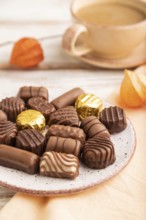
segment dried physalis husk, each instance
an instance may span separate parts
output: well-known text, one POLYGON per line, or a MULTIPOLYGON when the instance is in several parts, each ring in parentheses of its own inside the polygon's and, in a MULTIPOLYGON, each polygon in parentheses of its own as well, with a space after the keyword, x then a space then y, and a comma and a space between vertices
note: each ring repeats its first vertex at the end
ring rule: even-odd
POLYGON ((130 107, 137 107, 142 106, 145 102, 146 104, 146 65, 145 67, 141 67, 136 69, 135 71, 125 70, 125 76, 123 81, 121 85, 120 92, 121 99, 123 102, 125 104, 130 107))
POLYGON ((10 64, 17 66, 21 68, 25 68, 25 69, 34 67, 38 65, 44 58, 43 51, 40 44, 39 44, 38 40, 37 40, 33 38, 23 38, 16 42, 13 48, 10 60, 10 64))
POLYGON ((81 94, 77 99, 75 103, 75 107, 77 112, 80 119, 81 120, 82 120, 87 117, 90 116, 94 116, 98 117, 99 113, 102 109, 103 106, 102 101, 100 98, 95 96, 96 95, 90 94, 81 94))

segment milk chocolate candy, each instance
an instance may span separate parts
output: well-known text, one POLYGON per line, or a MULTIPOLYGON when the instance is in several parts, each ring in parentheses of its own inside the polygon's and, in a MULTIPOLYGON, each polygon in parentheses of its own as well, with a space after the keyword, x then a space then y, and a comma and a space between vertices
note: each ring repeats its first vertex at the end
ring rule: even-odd
POLYGON ((25 110, 25 104, 23 100, 19 98, 13 97, 9 97, 11 98, 6 98, 2 100, 1 99, 0 105, 0 109, 4 111, 7 114, 8 120, 15 122, 18 114, 22 113, 21 112, 25 110))
POLYGON ((51 102, 56 108, 57 109, 62 108, 68 106, 72 106, 74 105, 76 100, 79 95, 84 94, 84 91, 80 88, 75 88, 71 90, 58 97, 51 102))
POLYGON ((36 130, 32 129, 24 129, 26 130, 19 131, 17 136, 16 139, 16 147, 24 150, 32 152, 40 156, 44 153, 45 141, 45 136, 44 138, 43 134, 36 130))
POLYGON ((25 86, 21 87, 19 91, 18 96, 19 97, 25 101, 25 102, 29 101, 27 100, 33 97, 39 97, 37 96, 44 98, 46 100, 48 100, 48 92, 47 88, 43 87, 28 86, 25 86))
POLYGON ((49 102, 43 99, 45 98, 39 97, 33 97, 29 99, 27 104, 30 109, 33 109, 38 111, 42 113, 46 119, 48 119, 50 114, 56 110, 54 106, 52 104, 48 103, 49 102))
POLYGON ((0 122, 3 121, 7 121, 8 118, 7 117, 6 113, 4 111, 0 110, 0 122))
POLYGON ((94 169, 101 169, 105 168, 110 165, 114 163, 116 158, 115 155, 114 147, 112 143, 109 139, 105 139, 104 137, 100 137, 96 138, 88 139, 85 144, 83 148, 83 153, 82 158, 83 156, 83 161, 86 165, 87 166, 94 169))
POLYGON ((81 126, 82 130, 83 129, 87 136, 87 138, 93 138, 101 136, 105 137, 110 138, 110 135, 107 129, 97 118, 98 117, 92 116, 90 116, 86 118, 82 121, 81 126))
POLYGON ((0 144, 12 145, 12 147, 15 143, 15 140, 17 132, 17 128, 15 123, 8 121, 3 121, 1 122, 0 123, 0 144))
POLYGON ((66 178, 73 179, 78 176, 79 172, 79 161, 77 157, 71 154, 67 154, 54 152, 45 152, 42 157, 41 159, 40 166, 40 174, 44 176, 54 177, 61 178, 66 178))
POLYGON ((39 168, 39 162, 40 158, 37 155, 30 152, 19 149, 6 145, 0 144, 0 165, 3 166, 26 172, 26 173, 33 174, 37 173, 39 168))
POLYGON ((48 123, 50 125, 55 124, 64 125, 68 125, 72 127, 78 127, 79 125, 79 119, 76 111, 74 107, 72 106, 69 106, 59 109, 51 114, 50 115, 48 123))
POLYGON ((51 128, 50 126, 46 135, 47 140, 50 136, 55 136, 67 138, 70 138, 78 140, 83 144, 85 141, 86 136, 83 130, 79 128, 75 127, 66 126, 62 125, 52 125, 51 128))
POLYGON ((72 154, 78 157, 80 157, 81 148, 82 146, 80 141, 73 139, 69 138, 65 138, 53 136, 51 136, 48 141, 47 144, 46 150, 45 150, 46 152, 49 151, 62 152, 60 153, 72 154))
POLYGON ((120 132, 125 129, 127 125, 125 112, 124 111, 122 108, 115 106, 110 106, 109 108, 105 108, 101 113, 100 111, 99 117, 100 121, 105 125, 111 134, 114 133, 120 132))

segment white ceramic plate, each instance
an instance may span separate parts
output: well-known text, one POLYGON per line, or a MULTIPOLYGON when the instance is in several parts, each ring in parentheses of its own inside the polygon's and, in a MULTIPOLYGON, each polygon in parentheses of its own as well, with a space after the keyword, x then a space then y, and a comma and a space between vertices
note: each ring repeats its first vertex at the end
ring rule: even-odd
MULTIPOLYGON (((68 194, 84 190, 101 183, 109 179, 119 173, 128 163, 132 157, 134 153, 135 149, 135 133, 133 128, 129 120, 127 118, 127 128, 123 131, 117 134, 111 135, 111 138, 115 147, 116 159, 115 163, 104 169, 100 170, 96 170, 90 169, 81 163, 79 170, 79 176, 75 180, 63 179, 44 177, 37 175, 30 175, 23 172, 12 169, 7 168, 0 166, 0 185, 8 188, 14 191, 21 192, 38 195, 51 195, 68 194)), ((108 103, 104 103, 104 105, 108 106, 108 103)))

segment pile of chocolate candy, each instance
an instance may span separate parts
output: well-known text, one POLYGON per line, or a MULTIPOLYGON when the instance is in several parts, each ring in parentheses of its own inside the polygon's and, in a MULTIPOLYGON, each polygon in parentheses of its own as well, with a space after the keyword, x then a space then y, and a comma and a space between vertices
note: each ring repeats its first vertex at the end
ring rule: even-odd
POLYGON ((126 117, 123 109, 116 106, 112 106, 108 108, 103 108, 103 104, 101 99, 92 94, 86 94, 81 88, 75 88, 65 93, 49 103, 48 98, 48 88, 40 87, 25 86, 20 88, 17 97, 10 97, 0 100, 0 165, 3 166, 19 170, 32 174, 39 173, 44 176, 67 178, 74 179, 79 173, 79 162, 84 163, 87 167, 95 169, 102 169, 114 163, 116 158, 113 144, 110 138, 110 134, 122 131, 126 128, 126 117))

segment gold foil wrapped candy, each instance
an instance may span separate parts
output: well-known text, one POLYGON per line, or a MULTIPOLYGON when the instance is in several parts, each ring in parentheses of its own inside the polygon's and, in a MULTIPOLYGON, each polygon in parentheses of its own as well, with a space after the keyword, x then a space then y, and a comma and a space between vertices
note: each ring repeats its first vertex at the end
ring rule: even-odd
POLYGON ((98 117, 99 112, 102 110, 102 100, 98 97, 94 96, 96 95, 90 94, 83 94, 79 96, 76 101, 75 106, 77 112, 80 119, 82 120, 87 117, 90 116, 94 116, 98 117))
POLYGON ((33 110, 26 110, 22 112, 17 116, 17 118, 16 122, 19 128, 22 129, 30 128, 39 130, 43 130, 44 129, 46 124, 45 122, 45 118, 39 111, 33 110))

